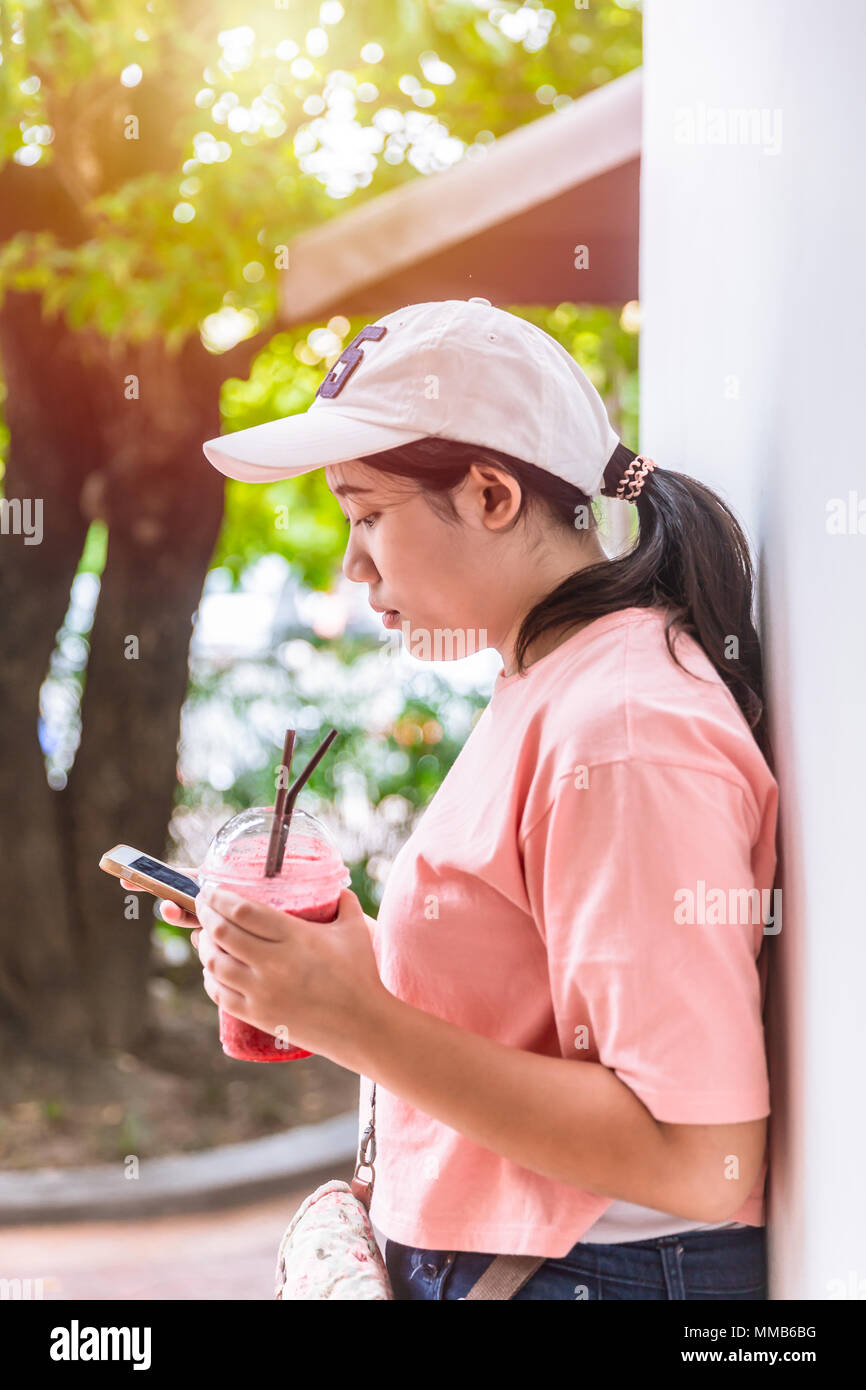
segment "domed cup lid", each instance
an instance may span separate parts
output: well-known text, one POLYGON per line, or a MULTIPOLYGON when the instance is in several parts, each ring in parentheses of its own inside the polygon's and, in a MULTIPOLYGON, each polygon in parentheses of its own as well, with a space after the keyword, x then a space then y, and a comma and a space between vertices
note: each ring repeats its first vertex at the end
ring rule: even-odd
MULTIPOLYGON (((228 820, 213 837, 202 866, 203 876, 211 875, 226 883, 236 883, 240 893, 244 882, 263 878, 274 814, 273 806, 258 806, 246 809, 228 820)), ((284 880, 297 887, 308 884, 321 885, 323 892, 349 886, 351 877, 343 861, 334 836, 318 818, 296 805, 292 813, 280 872, 270 877, 274 886, 284 880)))

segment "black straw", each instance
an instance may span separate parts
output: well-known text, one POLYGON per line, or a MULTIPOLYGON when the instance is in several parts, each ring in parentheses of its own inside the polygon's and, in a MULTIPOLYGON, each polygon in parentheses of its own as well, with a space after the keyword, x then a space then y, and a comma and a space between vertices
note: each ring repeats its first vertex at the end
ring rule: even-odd
POLYGON ((281 776, 278 780, 278 785, 274 805, 274 810, 265 866, 265 876, 274 876, 277 871, 277 856, 279 836, 287 797, 288 779, 290 775, 295 733, 290 727, 286 732, 280 772, 285 771, 285 781, 281 776))
POLYGON ((283 818, 280 828, 279 847, 277 853, 275 873, 280 873, 290 828, 292 812, 298 794, 338 734, 338 730, 333 726, 288 791, 283 810, 283 818))

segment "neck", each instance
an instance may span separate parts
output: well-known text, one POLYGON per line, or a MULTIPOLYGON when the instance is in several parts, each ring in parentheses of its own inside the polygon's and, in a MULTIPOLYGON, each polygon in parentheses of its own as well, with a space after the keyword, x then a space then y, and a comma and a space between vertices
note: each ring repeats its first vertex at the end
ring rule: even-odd
MULTIPOLYGON (((524 602, 499 646, 506 678, 516 673, 515 649, 517 636, 525 614, 567 578, 583 569, 609 559, 594 532, 591 537, 583 540, 576 551, 574 544, 560 551, 543 568, 541 575, 534 573, 528 604, 524 602)), ((589 620, 562 624, 547 629, 528 646, 524 657, 524 670, 588 624, 589 620)))

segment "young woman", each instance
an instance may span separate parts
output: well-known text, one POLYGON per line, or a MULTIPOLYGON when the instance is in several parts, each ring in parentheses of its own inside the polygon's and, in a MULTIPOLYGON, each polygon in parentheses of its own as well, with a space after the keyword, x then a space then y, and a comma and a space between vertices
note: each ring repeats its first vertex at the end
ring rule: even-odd
POLYGON ((366 1125, 375 1082, 377 1156, 371 1213, 399 1299, 461 1299, 498 1252, 542 1258, 515 1299, 766 1299, 764 1221, 766 1118, 770 1110, 762 1015, 777 811, 746 539, 725 503, 695 480, 637 458, 615 436, 597 392, 568 353, 543 331, 479 299, 407 306, 364 330, 342 354, 307 413, 207 442, 207 458, 229 476, 265 481, 322 467, 350 527, 343 568, 415 654, 445 660, 459 633, 465 651, 492 646, 503 658, 490 701, 392 867, 375 923, 347 889, 333 931, 312 933, 302 921, 220 891, 200 897, 198 944, 207 994, 239 1017, 271 1032, 282 1020, 295 1041, 361 1075, 360 1128, 366 1125), (609 560, 599 541, 591 500, 601 492, 636 502, 640 535, 630 553, 609 560))

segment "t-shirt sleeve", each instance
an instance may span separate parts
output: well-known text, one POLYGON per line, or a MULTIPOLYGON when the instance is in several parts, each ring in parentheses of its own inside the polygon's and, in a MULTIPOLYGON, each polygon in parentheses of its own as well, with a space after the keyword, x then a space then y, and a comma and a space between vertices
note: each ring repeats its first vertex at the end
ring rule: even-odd
POLYGON ((757 956, 763 941, 762 890, 773 885, 754 881, 750 814, 743 789, 731 780, 700 770, 629 759, 589 767, 584 786, 579 776, 560 778, 547 812, 527 830, 523 843, 525 883, 535 923, 546 945, 551 995, 563 1056, 602 1062, 636 1093, 657 1120, 675 1123, 731 1123, 759 1118, 771 1113, 757 956))

